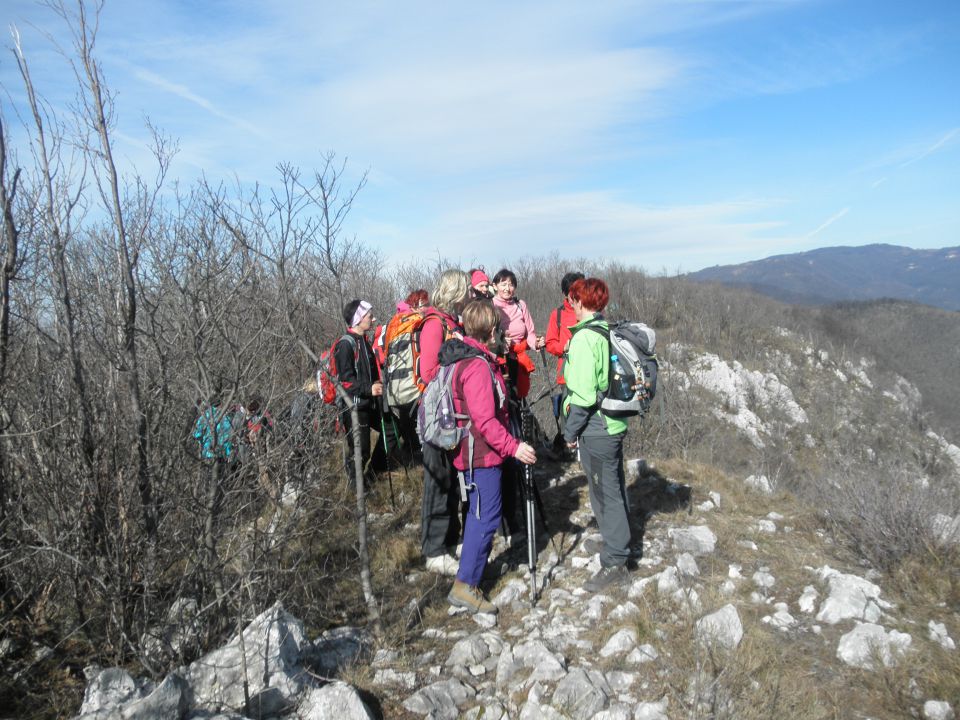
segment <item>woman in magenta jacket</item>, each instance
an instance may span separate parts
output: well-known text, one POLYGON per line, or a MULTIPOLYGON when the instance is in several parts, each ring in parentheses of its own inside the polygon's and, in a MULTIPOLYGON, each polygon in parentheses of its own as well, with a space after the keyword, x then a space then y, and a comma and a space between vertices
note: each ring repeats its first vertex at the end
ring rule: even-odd
POLYGON ((451 604, 476 612, 496 612, 496 607, 486 599, 478 588, 501 517, 501 465, 507 457, 514 457, 526 464, 536 463, 536 454, 531 446, 514 438, 509 432, 505 382, 491 347, 495 341, 500 316, 491 303, 478 300, 468 304, 463 312, 464 341, 453 340, 446 342, 440 353, 441 364, 457 363, 452 382, 455 412, 469 418, 473 449, 468 438, 464 438, 455 452, 454 465, 462 477, 469 504, 457 578, 448 596, 451 604))

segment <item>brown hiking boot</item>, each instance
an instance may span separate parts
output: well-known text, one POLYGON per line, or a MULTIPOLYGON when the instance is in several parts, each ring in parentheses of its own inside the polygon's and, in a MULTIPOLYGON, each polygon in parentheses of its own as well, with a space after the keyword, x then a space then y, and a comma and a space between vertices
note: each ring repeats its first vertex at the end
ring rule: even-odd
POLYGON ((496 614, 499 608, 485 598, 482 592, 477 587, 468 585, 456 579, 451 590, 448 595, 448 600, 453 606, 464 608, 473 613, 485 613, 496 614))

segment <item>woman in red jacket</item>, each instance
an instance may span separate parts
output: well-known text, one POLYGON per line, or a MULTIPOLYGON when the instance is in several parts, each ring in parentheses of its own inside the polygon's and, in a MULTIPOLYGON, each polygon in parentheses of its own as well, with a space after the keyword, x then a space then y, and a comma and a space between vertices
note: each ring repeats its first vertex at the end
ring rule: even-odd
POLYGON ((566 388, 563 373, 564 358, 568 344, 572 336, 570 328, 577 324, 578 320, 570 301, 569 292, 573 283, 585 277, 583 272, 566 272, 561 281, 561 288, 564 299, 562 305, 552 311, 547 326, 545 340, 545 347, 548 352, 558 358, 556 382, 558 383, 560 392, 553 396, 553 409, 554 415, 558 420, 558 437, 554 441, 556 446, 562 439, 562 429, 565 418, 561 410, 563 402, 566 397, 566 388))
POLYGON ((476 612, 494 613, 498 609, 485 598, 478 587, 501 519, 501 466, 506 458, 513 457, 524 464, 536 463, 536 453, 529 444, 519 441, 509 433, 505 383, 496 357, 490 348, 495 342, 500 315, 490 302, 477 300, 469 303, 463 311, 464 340, 449 340, 440 351, 440 364, 456 364, 452 381, 454 408, 457 414, 468 416, 470 425, 469 436, 460 441, 453 463, 467 492, 468 506, 460 562, 456 580, 448 596, 450 604, 476 612))

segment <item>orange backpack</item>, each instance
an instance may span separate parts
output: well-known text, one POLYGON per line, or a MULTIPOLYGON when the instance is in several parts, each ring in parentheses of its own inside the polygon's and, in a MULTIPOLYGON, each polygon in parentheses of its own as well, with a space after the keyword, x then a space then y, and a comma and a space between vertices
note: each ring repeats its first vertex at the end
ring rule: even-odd
POLYGON ((385 358, 383 370, 384 395, 387 406, 392 408, 405 405, 416 400, 421 392, 414 376, 414 336, 424 317, 419 311, 395 314, 385 328, 383 339, 383 351, 385 358))
POLYGON ((411 353, 412 365, 412 376, 417 388, 418 395, 423 393, 426 387, 427 383, 423 380, 420 369, 420 360, 421 356, 420 337, 424 325, 427 320, 431 318, 435 318, 439 319, 443 327, 443 340, 445 341, 457 336, 455 328, 451 327, 447 320, 446 316, 434 309, 430 309, 423 316, 412 333, 411 353))

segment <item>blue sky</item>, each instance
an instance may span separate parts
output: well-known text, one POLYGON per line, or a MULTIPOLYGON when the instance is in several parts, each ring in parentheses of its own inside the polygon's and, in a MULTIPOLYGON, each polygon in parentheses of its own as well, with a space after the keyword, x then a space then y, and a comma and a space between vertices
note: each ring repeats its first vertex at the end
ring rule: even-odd
MULTIPOLYGON (((319 166, 325 150, 347 158, 354 179, 367 170, 369 182, 357 199, 348 230, 389 258, 450 257, 490 267, 526 255, 617 257, 653 272, 689 270, 826 246, 880 242, 918 247, 960 245, 960 1, 822 0, 603 2, 370 3, 106 0, 96 47, 109 85, 116 95, 116 146, 129 164, 149 175, 145 118, 180 141, 172 173, 187 183, 203 173, 210 179, 269 185, 277 180, 276 163, 291 162, 307 171, 319 166)), ((39 91, 57 108, 72 98, 70 69, 42 35, 64 38, 62 21, 32 1, 2 0, 0 19, 17 27, 39 91)), ((10 51, 0 55, 4 118, 12 126, 23 95, 10 51)))

